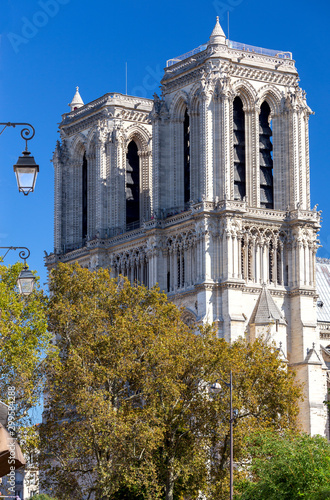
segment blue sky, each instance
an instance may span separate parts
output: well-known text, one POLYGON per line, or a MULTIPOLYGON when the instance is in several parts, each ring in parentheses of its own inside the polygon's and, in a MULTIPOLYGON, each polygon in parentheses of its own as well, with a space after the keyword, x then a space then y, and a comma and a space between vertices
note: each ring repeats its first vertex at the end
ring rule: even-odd
MULTIPOLYGON (((159 83, 166 60, 186 52, 207 41, 218 16, 227 35, 227 11, 230 11, 230 39, 267 48, 292 51, 300 75, 302 88, 307 91, 307 100, 315 115, 310 117, 310 146, 312 206, 317 203, 323 212, 323 225, 320 236, 323 247, 319 250, 319 256, 330 257, 329 157, 328 148, 330 78, 329 52, 330 38, 329 30, 330 4, 328 0, 311 1, 303 0, 280 0, 269 2, 258 0, 188 0, 159 2, 123 0, 119 2, 95 0, 0 0, 0 122, 30 122, 36 127, 36 135, 30 144, 30 149, 40 167, 35 193, 25 197, 18 192, 12 166, 23 149, 23 142, 17 129, 6 129, 0 137, 0 246, 27 246, 31 249, 30 267, 38 271, 44 284, 47 278, 43 262, 44 250, 53 251, 53 168, 50 162, 58 136, 57 127, 63 113, 68 112, 68 106, 78 85, 85 104, 109 92, 125 92, 125 61, 128 65, 128 93, 148 97, 159 90, 159 83)), ((18 260, 18 254, 12 251, 5 261, 8 265, 18 260)))

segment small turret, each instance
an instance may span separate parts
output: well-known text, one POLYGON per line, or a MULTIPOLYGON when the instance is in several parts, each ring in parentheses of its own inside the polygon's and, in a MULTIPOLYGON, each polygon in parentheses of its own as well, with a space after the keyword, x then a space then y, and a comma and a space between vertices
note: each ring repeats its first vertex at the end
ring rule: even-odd
POLYGON ((216 22, 216 23, 209 40, 208 45, 220 45, 218 44, 225 45, 226 43, 226 37, 222 28, 219 22, 219 18, 217 15, 216 22))
POLYGON ((84 105, 84 103, 80 95, 79 91, 79 87, 77 85, 76 90, 76 92, 71 102, 71 103, 67 104, 70 106, 72 112, 73 111, 77 109, 78 109, 84 105))

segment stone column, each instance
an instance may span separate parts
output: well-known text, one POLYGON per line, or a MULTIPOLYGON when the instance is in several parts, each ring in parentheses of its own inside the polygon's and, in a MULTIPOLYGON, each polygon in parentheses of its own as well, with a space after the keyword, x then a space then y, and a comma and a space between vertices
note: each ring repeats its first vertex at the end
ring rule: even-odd
POLYGON ((234 195, 233 162, 234 162, 233 155, 233 104, 234 94, 228 89, 224 88, 220 95, 220 125, 221 129, 220 148, 221 153, 220 156, 220 199, 233 199, 234 195))
POLYGON ((201 95, 201 135, 202 139, 201 148, 201 171, 200 169, 201 191, 202 197, 204 196, 206 200, 212 199, 213 174, 212 167, 212 121, 210 115, 210 104, 211 96, 208 91, 203 91, 201 95))
POLYGON ((256 238, 255 245, 255 257, 254 261, 255 267, 255 281, 256 283, 260 283, 260 244, 258 240, 256 238))
POLYGON ((308 249, 309 253, 309 284, 310 286, 314 286, 313 279, 314 258, 313 251, 313 247, 310 241, 309 243, 308 249))
POLYGON ((83 155, 73 158, 66 169, 68 174, 69 180, 66 187, 66 228, 65 243, 70 244, 81 243, 83 238, 82 231, 82 212, 83 214, 82 205, 82 169, 83 155))
MULTIPOLYGON (((62 236, 62 229, 64 224, 64 220, 62 208, 64 200, 63 193, 63 173, 64 147, 64 143, 62 147, 58 140, 56 147, 53 157, 52 161, 54 166, 54 180, 55 182, 54 191, 54 245, 55 253, 60 253, 62 250, 62 246, 64 242, 62 236)), ((68 161, 68 158, 65 159, 68 161)))
POLYGON ((259 141, 259 122, 260 106, 257 104, 253 110, 249 111, 247 115, 249 122, 249 129, 247 132, 249 139, 247 151, 248 165, 248 177, 247 181, 248 187, 248 201, 250 206, 256 207, 260 207, 260 164, 259 141), (250 150, 251 146, 252 150, 250 150))
POLYGON ((304 116, 305 125, 304 123, 305 137, 304 136, 305 149, 305 155, 306 175, 306 210, 310 210, 310 169, 309 146, 309 117, 310 113, 309 107, 308 109, 306 104, 306 110, 304 116))
POLYGON ((148 269, 148 288, 152 288, 156 283, 155 279, 154 278, 154 273, 156 256, 156 252, 154 248, 149 248, 146 252, 148 265, 147 263, 148 269))
POLYGON ((279 284, 283 286, 284 284, 284 279, 285 261, 284 244, 283 242, 279 240, 278 245, 279 243, 280 253, 280 273, 279 277, 280 279, 279 284))
POLYGON ((259 181, 259 112, 254 108, 247 108, 244 104, 243 108, 245 115, 245 154, 246 176, 246 195, 248 206, 257 206, 258 201, 259 181))
POLYGON ((242 258, 243 260, 244 256, 242 254, 242 239, 240 234, 237 234, 237 244, 238 248, 237 253, 238 251, 238 279, 243 279, 242 258))
POLYGON ((151 210, 152 202, 151 198, 152 192, 152 184, 151 186, 152 175, 151 170, 152 166, 152 162, 151 151, 143 151, 138 152, 139 159, 140 165, 140 221, 145 221, 150 220, 151 216, 151 210))
POLYGON ((96 155, 97 147, 95 140, 89 147, 88 151, 86 151, 87 167, 87 223, 87 233, 89 237, 93 239, 95 237, 97 230, 96 223, 96 219, 97 211, 96 213, 97 197, 97 192, 99 185, 99 180, 97 177, 97 159, 99 160, 96 155))
POLYGON ((246 283, 249 279, 249 239, 247 234, 245 234, 244 237, 244 274, 243 278, 245 281, 246 283))
POLYGON ((232 278, 233 276, 233 264, 232 237, 231 230, 227 228, 225 231, 225 239, 226 249, 225 249, 227 260, 226 258, 225 265, 225 279, 228 280, 232 278))
POLYGON ((266 239, 265 239, 263 247, 263 278, 264 282, 268 284, 270 279, 269 274, 269 241, 266 239))
POLYGON ((239 265, 240 257, 238 241, 237 232, 235 231, 233 235, 233 278, 239 278, 239 265))
POLYGON ((173 244, 169 250, 170 254, 170 291, 174 291, 176 287, 175 286, 175 269, 176 271, 175 260, 176 253, 175 250, 174 246, 173 244))
POLYGON ((110 228, 124 229, 126 225, 126 195, 125 191, 126 165, 126 146, 121 127, 118 123, 115 127, 112 133, 111 143, 110 141, 107 147, 110 160, 110 164, 108 182, 110 188, 110 192, 108 195, 110 199, 108 220, 110 228))
POLYGON ((95 182, 95 197, 93 209, 95 212, 94 226, 95 224, 95 232, 99 230, 101 235, 103 230, 107 228, 106 224, 107 220, 106 213, 106 206, 107 202, 106 195, 106 175, 107 177, 106 165, 105 144, 107 132, 103 128, 99 128, 95 142, 95 169, 93 173, 95 177, 94 184, 95 182))
POLYGON ((150 186, 151 191, 150 202, 150 207, 151 213, 156 212, 157 214, 161 207, 160 194, 159 192, 160 188, 160 171, 161 160, 160 151, 161 121, 159 113, 161 104, 159 98, 155 94, 155 101, 154 108, 151 114, 152 126, 152 163, 153 167, 152 172, 152 186, 150 186))
POLYGON ((173 253, 173 267, 174 271, 173 276, 173 282, 174 290, 175 292, 178 288, 178 258, 179 254, 178 250, 177 245, 175 245, 173 253))

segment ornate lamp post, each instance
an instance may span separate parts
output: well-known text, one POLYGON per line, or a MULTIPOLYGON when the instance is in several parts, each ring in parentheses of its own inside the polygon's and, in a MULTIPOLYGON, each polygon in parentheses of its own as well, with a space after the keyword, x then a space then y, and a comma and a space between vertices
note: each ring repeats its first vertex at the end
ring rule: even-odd
POLYGON ((10 246, 12 247, 0 247, 0 249, 7 249, 7 251, 1 259, 1 263, 10 250, 16 250, 20 249, 19 256, 22 259, 24 259, 24 266, 18 277, 17 282, 20 294, 27 296, 33 292, 34 286, 36 280, 32 272, 28 268, 26 264, 26 260, 30 255, 30 250, 26 247, 16 247, 10 246))
POLYGON ((219 380, 224 383, 226 387, 229 387, 230 393, 230 500, 233 500, 233 425, 234 417, 233 413, 232 394, 233 387, 232 378, 232 370, 230 370, 230 379, 229 383, 221 379, 218 379, 210 386, 209 391, 217 396, 221 391, 221 386, 219 380))
POLYGON ((21 131, 21 136, 25 142, 25 149, 14 166, 14 170, 16 177, 19 191, 26 195, 34 191, 36 180, 37 175, 39 171, 39 165, 37 165, 34 158, 28 150, 27 141, 32 139, 35 135, 35 131, 34 127, 30 124, 26 123, 14 123, 8 122, 6 123, 0 123, 0 125, 4 126, 0 132, 0 136, 7 127, 26 126, 21 131))

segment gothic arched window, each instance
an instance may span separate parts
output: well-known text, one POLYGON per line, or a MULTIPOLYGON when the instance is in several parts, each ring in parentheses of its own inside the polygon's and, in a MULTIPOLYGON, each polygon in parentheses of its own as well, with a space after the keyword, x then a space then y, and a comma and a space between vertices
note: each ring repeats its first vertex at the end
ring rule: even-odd
POLYGON ((139 163, 138 148, 135 142, 133 140, 129 143, 128 147, 126 159, 126 225, 133 224, 133 223, 137 224, 140 219, 140 188, 139 163))
POLYGON ((82 169, 82 238, 85 239, 87 235, 88 227, 88 168, 86 155, 86 151, 83 156, 82 169))
POLYGON ((186 108, 183 125, 184 131, 184 204, 188 203, 190 200, 190 121, 188 111, 186 108))
POLYGON ((233 103, 233 118, 234 140, 234 200, 243 200, 246 194, 246 185, 245 162, 245 117, 243 108, 243 104, 240 98, 236 97, 233 103))
POLYGON ((260 108, 259 123, 259 139, 260 161, 260 206, 264 208, 274 208, 273 197, 273 164, 272 149, 273 149, 271 140, 272 132, 270 118, 270 108, 267 102, 265 100, 260 108))

